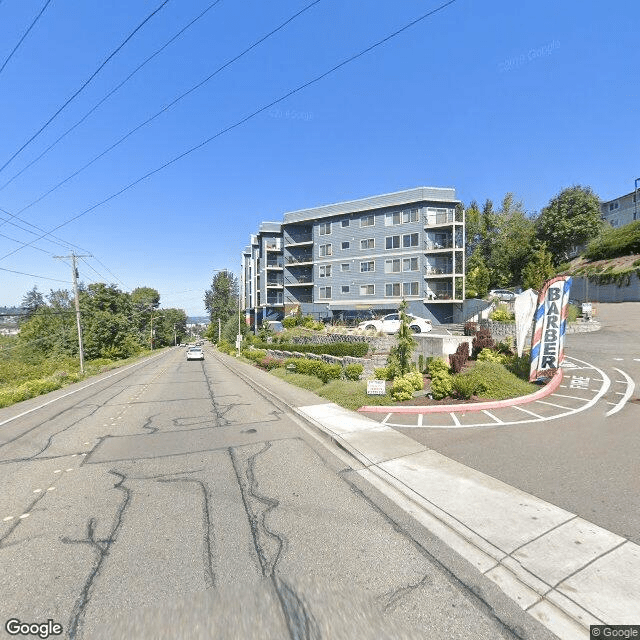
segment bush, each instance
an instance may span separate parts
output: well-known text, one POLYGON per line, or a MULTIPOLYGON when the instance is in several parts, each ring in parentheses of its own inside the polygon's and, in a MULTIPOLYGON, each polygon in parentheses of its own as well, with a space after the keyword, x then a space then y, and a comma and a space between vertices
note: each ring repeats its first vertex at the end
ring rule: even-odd
POLYGON ((513 354, 506 359, 505 365, 506 369, 521 379, 527 381, 529 380, 530 368, 530 353, 526 352, 518 358, 517 354, 513 354))
POLYGON ((218 341, 216 345, 218 349, 224 353, 229 354, 233 354, 235 350, 235 349, 234 345, 223 339, 219 341, 218 341))
POLYGON ((569 304, 567 308, 567 322, 576 322, 578 315, 580 315, 581 311, 576 305, 569 304))
POLYGON ((469 347, 468 343, 464 342, 459 345, 455 353, 456 354, 451 355, 450 358, 451 368, 454 374, 460 373, 466 364, 468 360, 469 356, 469 347))
POLYGON ((475 322, 466 322, 464 326, 464 328, 463 332, 465 336, 471 336, 475 335, 478 330, 478 324, 475 322))
POLYGON ((509 312, 506 305, 499 305, 490 315, 490 319, 495 322, 510 323, 515 322, 515 317, 513 313, 509 312))
POLYGON ((283 327, 286 329, 290 329, 296 326, 297 325, 297 321, 296 317, 292 317, 291 316, 284 318, 282 321, 283 327))
POLYGON ((431 377, 431 392, 434 399, 441 399, 450 396, 453 390, 453 378, 449 372, 441 370, 431 377))
POLYGON ((374 375, 375 379, 383 380, 388 381, 392 380, 395 376, 396 372, 395 373, 395 369, 392 365, 388 365, 384 367, 374 369, 374 375))
POLYGON ((428 374, 432 377, 441 373, 449 373, 450 371, 449 365, 441 358, 433 358, 427 363, 427 368, 428 374))
POLYGON ((478 353, 477 358, 478 362, 492 362, 496 363, 505 364, 507 360, 506 356, 492 349, 485 348, 478 353))
POLYGON ((414 390, 417 391, 424 389, 424 381, 423 376, 420 372, 416 371, 411 371, 402 377, 410 381, 412 385, 414 390))
MULTIPOLYGON (((332 355, 338 357, 343 357, 347 356, 354 357, 362 357, 367 355, 369 348, 368 342, 357 342, 354 343, 307 344, 283 343, 278 345, 278 350, 303 353, 312 353, 320 355, 332 355)), ((257 343, 256 346, 262 348, 272 348, 273 345, 262 343, 257 343)))
POLYGON ((320 371, 320 377, 323 381, 325 383, 335 379, 340 379, 342 376, 343 369, 341 365, 337 364, 319 363, 323 365, 320 371))
POLYGON ((473 337, 472 348, 473 358, 477 358, 477 355, 485 348, 489 349, 493 349, 495 346, 495 342, 491 336, 491 333, 489 329, 479 329, 474 338, 473 337))
POLYGON ((344 367, 344 375, 346 379, 351 380, 359 380, 362 374, 364 369, 363 365, 352 363, 354 364, 349 364, 344 367))
POLYGON ((463 397, 474 395, 498 400, 511 398, 529 394, 537 390, 536 386, 518 378, 498 362, 480 361, 473 368, 455 377, 453 382, 456 391, 463 397))
POLYGON ((414 386, 408 377, 404 376, 395 379, 391 388, 391 398, 397 402, 411 399, 413 395, 414 386))
POLYGON ((601 260, 640 253, 640 221, 634 221, 620 228, 611 229, 607 229, 595 240, 590 242, 584 255, 589 260, 601 260))
POLYGON ((281 367, 284 365, 284 361, 270 356, 267 356, 257 362, 258 366, 268 371, 272 369, 281 367))

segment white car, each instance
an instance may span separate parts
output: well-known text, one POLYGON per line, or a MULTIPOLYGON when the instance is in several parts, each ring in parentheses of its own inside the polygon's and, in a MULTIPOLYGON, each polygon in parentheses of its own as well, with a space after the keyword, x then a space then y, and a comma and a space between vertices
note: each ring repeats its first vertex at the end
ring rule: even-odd
POLYGON ((516 299, 516 294, 512 291, 504 289, 496 289, 490 291, 489 294, 492 297, 496 297, 500 300, 506 302, 512 301, 516 299))
POLYGON ((190 347, 188 350, 186 355, 187 361, 192 360, 204 360, 204 353, 201 347, 190 347))
MULTIPOLYGON (((377 320, 368 320, 359 324, 357 328, 378 331, 389 334, 394 334, 400 329, 400 313, 391 313, 377 320)), ((415 333, 425 333, 432 330, 432 324, 430 320, 408 314, 410 329, 415 333)))

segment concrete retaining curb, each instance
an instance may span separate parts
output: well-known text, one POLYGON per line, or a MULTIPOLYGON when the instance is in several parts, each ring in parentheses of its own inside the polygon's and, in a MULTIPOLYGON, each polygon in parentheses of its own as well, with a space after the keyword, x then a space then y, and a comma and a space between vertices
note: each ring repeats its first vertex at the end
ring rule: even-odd
POLYGON ((402 405, 380 406, 365 406, 358 409, 359 412, 376 413, 390 413, 413 414, 468 412, 479 411, 494 409, 529 403, 545 397, 553 393, 558 387, 562 381, 563 375, 562 369, 558 369, 552 380, 541 389, 529 395, 505 400, 481 402, 482 403, 464 403, 453 405, 408 406, 402 405))

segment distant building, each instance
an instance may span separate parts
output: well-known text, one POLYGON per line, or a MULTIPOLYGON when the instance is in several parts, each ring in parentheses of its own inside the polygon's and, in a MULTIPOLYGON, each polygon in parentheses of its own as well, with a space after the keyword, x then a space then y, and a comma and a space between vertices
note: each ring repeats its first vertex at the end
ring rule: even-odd
POLYGON ((379 313, 395 311, 404 297, 410 312, 431 319, 436 323, 457 321, 461 313, 465 287, 465 228, 464 213, 453 188, 418 187, 413 189, 286 213, 282 222, 263 222, 242 253, 241 295, 247 321, 257 316, 259 323, 268 317, 275 317, 297 311, 319 318, 335 316, 343 311, 370 310, 379 313))
POLYGON ((600 202, 601 217, 614 228, 620 227, 640 218, 640 189, 607 201, 600 202))

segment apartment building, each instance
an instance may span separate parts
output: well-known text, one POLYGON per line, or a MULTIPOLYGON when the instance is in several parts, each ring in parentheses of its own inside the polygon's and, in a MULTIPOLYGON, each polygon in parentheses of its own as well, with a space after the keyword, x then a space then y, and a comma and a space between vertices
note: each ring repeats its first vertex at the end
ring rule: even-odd
MULTIPOLYGON (((623 226, 635 220, 640 219, 640 189, 610 200, 600 202, 601 217, 615 228, 623 226)), ((640 182, 640 178, 636 183, 640 182)))
POLYGON ((243 302, 247 318, 258 317, 259 321, 277 313, 286 314, 300 310, 317 318, 335 316, 347 310, 371 310, 376 313, 394 312, 403 298, 407 301, 410 312, 431 319, 436 323, 456 321, 462 312, 465 283, 465 227, 464 214, 452 188, 419 187, 413 189, 297 211, 285 213, 282 223, 263 223, 242 254, 242 282, 243 302))

